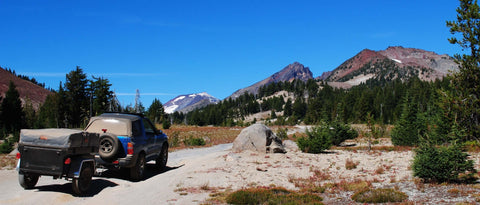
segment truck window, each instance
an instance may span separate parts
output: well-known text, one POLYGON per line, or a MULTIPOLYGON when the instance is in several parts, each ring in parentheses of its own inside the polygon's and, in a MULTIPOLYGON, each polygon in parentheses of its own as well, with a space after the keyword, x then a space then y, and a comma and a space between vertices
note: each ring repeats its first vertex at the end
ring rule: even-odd
POLYGON ((102 133, 106 132, 111 133, 118 136, 128 136, 132 133, 128 133, 128 127, 129 127, 126 121, 114 119, 99 119, 92 122, 91 123, 86 129, 87 132, 102 133))
POLYGON ((145 129, 145 133, 148 134, 155 134, 155 128, 153 126, 148 120, 144 119, 143 120, 143 121, 145 129))
POLYGON ((141 121, 139 120, 135 121, 133 121, 132 124, 132 135, 134 136, 138 136, 142 135, 141 130, 142 130, 141 127, 141 121))

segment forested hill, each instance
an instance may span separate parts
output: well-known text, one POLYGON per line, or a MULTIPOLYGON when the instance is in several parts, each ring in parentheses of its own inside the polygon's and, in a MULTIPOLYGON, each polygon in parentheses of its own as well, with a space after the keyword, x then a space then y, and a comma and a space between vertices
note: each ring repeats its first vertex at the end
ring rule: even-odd
POLYGON ((25 76, 16 75, 14 71, 6 70, 0 66, 0 93, 2 97, 5 97, 5 93, 6 93, 9 87, 10 82, 14 83, 20 95, 20 99, 23 105, 27 103, 31 103, 31 104, 36 111, 44 103, 46 98, 52 92, 46 89, 33 78, 29 78, 25 76))
POLYGON ((322 81, 318 82, 312 79, 306 82, 295 80, 291 82, 283 82, 273 83, 260 88, 258 95, 246 93, 235 99, 229 98, 215 105, 210 105, 204 108, 190 112, 186 115, 175 113, 171 116, 178 123, 186 122, 195 125, 243 126, 260 121, 270 124, 277 125, 315 124, 325 121, 339 121, 347 123, 365 123, 369 118, 379 123, 394 124, 400 117, 405 107, 413 109, 415 113, 425 113, 425 115, 435 115, 437 107, 435 103, 437 102, 440 89, 449 89, 449 83, 448 79, 437 80, 432 82, 423 81, 416 77, 403 81, 399 79, 387 82, 382 82, 372 79, 363 84, 347 89, 335 88, 322 81))

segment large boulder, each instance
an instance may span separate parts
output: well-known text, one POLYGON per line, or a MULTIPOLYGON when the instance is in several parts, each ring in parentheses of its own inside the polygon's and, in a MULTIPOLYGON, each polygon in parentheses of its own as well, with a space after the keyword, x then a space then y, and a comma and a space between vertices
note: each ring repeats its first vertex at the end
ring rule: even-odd
POLYGON ((263 124, 258 124, 258 123, 250 126, 242 130, 235 140, 234 139, 232 150, 235 152, 241 152, 245 150, 250 150, 258 152, 267 153, 286 153, 286 152, 281 140, 272 132, 272 130, 263 124))

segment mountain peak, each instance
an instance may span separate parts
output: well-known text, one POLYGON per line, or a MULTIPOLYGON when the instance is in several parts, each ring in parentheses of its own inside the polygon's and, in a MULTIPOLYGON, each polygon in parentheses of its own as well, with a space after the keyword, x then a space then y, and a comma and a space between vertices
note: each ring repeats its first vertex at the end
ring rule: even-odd
POLYGON ((220 100, 216 98, 205 92, 200 92, 202 93, 188 94, 184 95, 180 95, 172 99, 163 105, 164 107, 165 113, 171 114, 177 111, 180 112, 186 112, 199 108, 204 107, 209 104, 215 103, 215 104, 219 102, 220 100))
POLYGON ((391 78, 407 78, 416 75, 421 79, 426 80, 433 80, 445 76, 449 70, 455 70, 459 67, 449 55, 439 55, 433 52, 414 48, 405 48, 401 46, 391 46, 384 50, 376 51, 368 49, 364 49, 355 56, 346 61, 330 73, 326 73, 319 78, 325 80, 332 82, 344 82, 352 86, 364 82, 369 79, 384 76, 388 73, 391 78))
POLYGON ((310 79, 313 79, 313 75, 309 68, 298 62, 294 62, 288 65, 278 72, 265 79, 254 84, 248 87, 238 90, 226 99, 230 98, 234 99, 247 92, 254 94, 258 94, 258 89, 263 86, 273 83, 279 82, 292 81, 295 79, 306 81, 310 79))

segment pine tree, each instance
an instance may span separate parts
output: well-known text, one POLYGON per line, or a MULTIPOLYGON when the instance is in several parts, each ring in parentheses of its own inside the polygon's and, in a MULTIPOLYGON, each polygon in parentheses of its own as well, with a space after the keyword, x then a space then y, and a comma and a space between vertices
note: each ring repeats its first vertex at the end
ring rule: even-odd
POLYGON ((460 5, 457 9, 457 21, 447 21, 447 26, 450 27, 450 32, 455 36, 449 39, 449 43, 458 45, 471 54, 455 55, 456 62, 459 64, 459 71, 453 74, 453 78, 452 83, 454 87, 453 92, 448 93, 455 98, 450 103, 454 104, 455 114, 454 121, 466 129, 467 140, 480 140, 480 9, 477 0, 460 0, 460 5))
POLYGON ((3 126, 3 129, 8 133, 13 133, 19 131, 25 124, 25 114, 22 107, 22 103, 20 99, 20 95, 16 88, 15 84, 11 81, 10 81, 8 90, 5 95, 5 97, 2 102, 0 107, 1 111, 0 116, 0 120, 3 126))
POLYGON ((293 112, 292 107, 292 100, 291 102, 290 97, 285 104, 284 107, 284 117, 288 117, 292 115, 293 112))
POLYGON ((400 118, 395 125, 394 129, 392 131, 391 138, 393 145, 406 146, 410 146, 418 144, 419 135, 419 131, 417 127, 417 111, 416 107, 414 103, 412 103, 411 98, 408 93, 404 99, 402 112, 400 118))
POLYGON ((91 115, 94 116, 101 114, 107 111, 111 103, 110 100, 112 99, 113 93, 110 89, 111 83, 110 85, 109 80, 102 77, 96 77, 92 76, 93 80, 90 81, 90 91, 92 95, 91 98, 92 107, 92 111, 91 115))
POLYGON ((80 127, 86 120, 88 116, 86 111, 89 110, 89 95, 87 91, 87 87, 88 81, 85 74, 81 68, 77 65, 76 70, 72 71, 66 75, 65 92, 66 90, 67 102, 68 107, 67 118, 69 123, 68 127, 80 127))
POLYGON ((166 118, 165 119, 165 114, 164 109, 160 101, 156 98, 155 98, 150 106, 147 111, 147 115, 149 119, 150 119, 155 123, 159 123, 163 122, 166 118))

